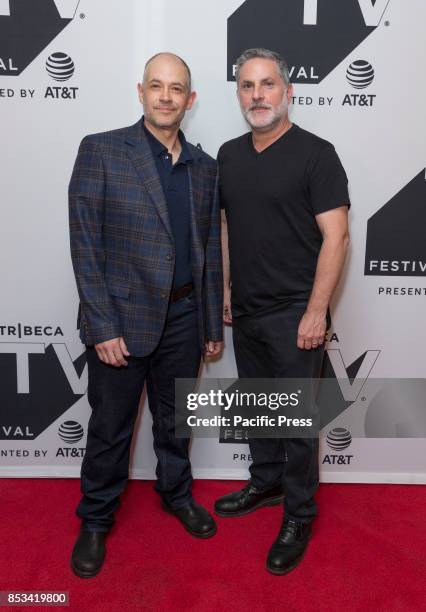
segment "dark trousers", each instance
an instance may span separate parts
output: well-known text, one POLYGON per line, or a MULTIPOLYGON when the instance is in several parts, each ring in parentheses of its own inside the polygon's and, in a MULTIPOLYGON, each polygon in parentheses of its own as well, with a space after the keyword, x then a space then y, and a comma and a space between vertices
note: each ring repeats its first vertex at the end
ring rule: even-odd
POLYGON ((198 334, 197 308, 193 294, 170 305, 164 330, 159 345, 153 353, 145 357, 128 357, 128 366, 116 368, 100 361, 93 347, 87 347, 88 377, 88 398, 92 411, 89 422, 86 450, 81 469, 81 488, 83 496, 77 509, 77 515, 81 518, 86 529, 94 531, 107 531, 114 522, 114 514, 120 503, 119 498, 127 483, 131 442, 139 404, 145 381, 147 385, 148 401, 153 420, 154 449, 158 460, 156 469, 157 481, 155 488, 165 501, 175 508, 185 505, 191 498, 191 468, 188 453, 190 439, 176 439, 175 434, 175 378, 197 378, 201 357, 198 334))
MULTIPOLYGON (((324 351, 323 347, 309 350, 302 350, 297 347, 297 337, 298 325, 307 305, 305 301, 279 306, 273 310, 248 316, 237 317, 233 318, 233 340, 239 378, 319 378, 321 370, 324 351)), ((316 514, 314 495, 319 483, 318 450, 318 438, 299 438, 289 439, 266 438, 248 440, 253 461, 250 467, 251 483, 262 491, 282 484, 285 495, 284 501, 286 516, 291 519, 304 522, 312 520, 316 514)))

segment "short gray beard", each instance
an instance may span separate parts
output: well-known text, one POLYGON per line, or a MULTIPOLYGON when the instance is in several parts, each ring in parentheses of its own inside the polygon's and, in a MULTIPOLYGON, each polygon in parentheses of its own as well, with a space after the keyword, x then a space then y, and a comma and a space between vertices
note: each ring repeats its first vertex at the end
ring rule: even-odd
MULTIPOLYGON (((279 106, 275 108, 271 108, 272 112, 272 116, 269 122, 266 124, 259 126, 254 123, 249 119, 249 115, 252 109, 243 112, 245 119, 251 128, 260 131, 267 131, 281 121, 288 111, 288 104, 286 94, 284 94, 283 99, 279 105, 279 106)), ((251 108, 256 107, 254 104, 251 108)), ((262 104, 257 105, 262 107, 262 104)), ((265 105, 268 107, 271 105, 265 105)))

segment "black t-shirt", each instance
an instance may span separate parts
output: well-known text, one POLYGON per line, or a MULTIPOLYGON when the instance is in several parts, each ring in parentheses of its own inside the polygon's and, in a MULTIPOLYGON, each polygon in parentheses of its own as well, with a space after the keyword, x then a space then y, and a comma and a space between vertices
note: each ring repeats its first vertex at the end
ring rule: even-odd
POLYGON ((332 144, 294 125, 260 154, 254 149, 251 132, 221 145, 218 155, 220 182, 221 206, 225 209, 228 228, 232 290, 232 307, 233 317, 274 308, 277 303, 308 299, 312 289, 322 237, 314 215, 345 205, 350 206, 346 174, 332 144))

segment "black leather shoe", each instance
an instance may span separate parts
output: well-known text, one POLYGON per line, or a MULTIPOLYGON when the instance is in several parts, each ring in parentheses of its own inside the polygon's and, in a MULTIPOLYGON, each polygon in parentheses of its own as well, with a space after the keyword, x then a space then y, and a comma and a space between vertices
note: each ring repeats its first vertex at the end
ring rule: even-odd
POLYGON ((215 513, 222 517, 236 517, 245 515, 256 510, 260 507, 277 505, 283 501, 284 495, 281 487, 275 487, 265 491, 261 491, 249 483, 240 491, 231 493, 218 499, 215 504, 215 513))
POLYGON ((82 529, 76 542, 72 553, 71 562, 72 569, 76 575, 82 578, 87 578, 95 576, 101 569, 105 556, 105 542, 106 532, 95 532, 82 529))
POLYGON ((298 522, 284 519, 283 523, 278 536, 271 548, 268 555, 266 566, 268 571, 273 574, 280 575, 286 574, 295 568, 301 560, 306 549, 311 535, 311 524, 298 522))
POLYGON ((187 505, 176 509, 171 507, 163 500, 162 505, 165 511, 177 517, 183 525, 186 530, 192 535, 199 538, 209 538, 216 534, 217 528, 215 521, 208 511, 194 501, 189 502, 187 505))

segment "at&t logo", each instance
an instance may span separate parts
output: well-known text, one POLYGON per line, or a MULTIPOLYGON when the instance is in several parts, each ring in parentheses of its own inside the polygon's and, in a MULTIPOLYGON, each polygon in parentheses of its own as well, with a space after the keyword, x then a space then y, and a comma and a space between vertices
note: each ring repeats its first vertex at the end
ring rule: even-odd
MULTIPOLYGON (((346 72, 346 78, 349 84, 355 89, 361 90, 367 88, 373 82, 375 74, 373 66, 367 60, 354 60, 349 66, 346 72)), ((376 94, 351 93, 353 94, 346 94, 343 99, 342 106, 372 107, 376 98, 376 94)))
MULTIPOLYGON (((56 81, 61 82, 67 81, 73 76, 75 69, 74 63, 71 57, 65 53, 61 52, 55 52, 49 56, 46 62, 46 70, 50 77, 56 81)), ((56 87, 48 86, 44 97, 47 98, 68 100, 77 98, 78 87, 62 86, 63 87, 57 86, 56 87)))
POLYGON ((363 89, 369 86, 373 82, 374 78, 374 70, 372 65, 368 62, 364 60, 357 60, 352 62, 348 68, 346 74, 347 81, 356 89, 363 89))
POLYGON ((329 447, 333 450, 341 451, 344 450, 350 446, 352 439, 350 432, 344 428, 340 427, 337 427, 328 432, 326 440, 329 447))
MULTIPOLYGON (((69 420, 62 423, 58 430, 58 434, 62 441, 69 445, 73 445, 81 441, 84 435, 84 429, 78 422, 69 420)), ((77 447, 67 447, 63 448, 57 448, 56 457, 60 456, 68 458, 84 458, 85 448, 77 447)))
POLYGON ((330 449, 339 453, 339 454, 326 454, 321 464, 344 465, 350 465, 354 455, 348 454, 340 454, 345 450, 349 447, 352 441, 352 437, 349 431, 342 427, 336 427, 329 431, 326 438, 326 442, 330 449))
POLYGON ((75 68, 74 63, 71 57, 64 53, 60 52, 55 52, 49 56, 46 62, 46 68, 47 72, 54 80, 62 82, 68 80, 73 76, 75 68))
POLYGON ((80 441, 83 437, 84 433, 83 427, 77 422, 73 421, 66 421, 59 426, 58 434, 61 439, 68 444, 75 444, 80 441))

